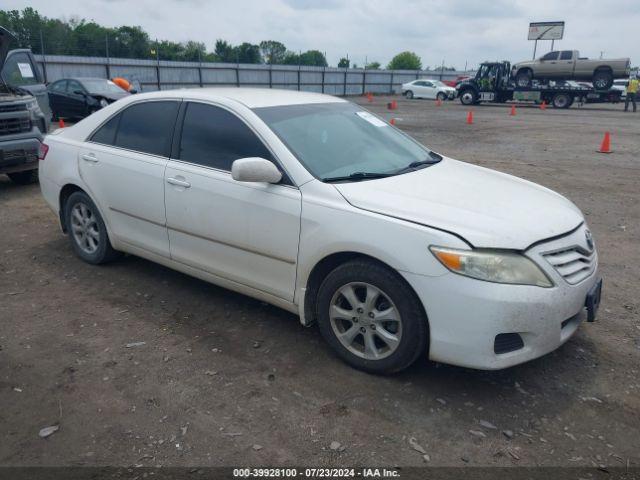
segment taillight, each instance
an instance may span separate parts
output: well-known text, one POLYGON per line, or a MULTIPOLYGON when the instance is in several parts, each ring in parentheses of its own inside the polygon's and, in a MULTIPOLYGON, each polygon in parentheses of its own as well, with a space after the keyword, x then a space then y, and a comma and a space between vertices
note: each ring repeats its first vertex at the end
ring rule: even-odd
POLYGON ((38 155, 38 159, 42 161, 43 159, 44 161, 46 157, 49 150, 49 146, 45 143, 41 143, 39 148, 38 155))

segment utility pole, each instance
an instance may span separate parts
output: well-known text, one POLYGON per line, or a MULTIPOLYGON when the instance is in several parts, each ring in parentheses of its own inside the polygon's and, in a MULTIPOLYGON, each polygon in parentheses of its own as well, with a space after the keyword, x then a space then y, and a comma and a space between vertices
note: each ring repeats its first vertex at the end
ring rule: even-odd
POLYGON ((43 60, 43 70, 44 80, 46 84, 47 82, 47 74, 46 59, 44 47, 43 34, 41 29, 40 32, 40 40, 41 52, 43 60))
POLYGON ((107 79, 111 78, 110 66, 109 45, 108 39, 108 35, 105 35, 105 43, 106 63, 106 69, 107 79))

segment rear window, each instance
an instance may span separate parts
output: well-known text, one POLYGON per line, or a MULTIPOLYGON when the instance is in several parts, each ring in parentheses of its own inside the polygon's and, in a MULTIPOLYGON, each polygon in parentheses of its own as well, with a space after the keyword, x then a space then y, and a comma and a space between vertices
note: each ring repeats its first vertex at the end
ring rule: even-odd
POLYGON ((121 116, 115 139, 115 146, 144 153, 169 157, 174 127, 179 105, 178 101, 151 101, 133 105, 125 109, 120 115, 121 116))

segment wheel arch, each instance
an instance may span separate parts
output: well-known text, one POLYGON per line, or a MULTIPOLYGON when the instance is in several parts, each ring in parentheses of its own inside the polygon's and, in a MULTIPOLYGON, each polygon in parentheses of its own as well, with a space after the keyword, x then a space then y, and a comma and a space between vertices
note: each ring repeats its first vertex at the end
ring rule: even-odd
POLYGON ((306 281, 303 299, 304 306, 303 310, 304 316, 300 318, 306 327, 317 322, 317 297, 320 286, 328 274, 337 267, 349 261, 360 259, 369 261, 377 264, 397 274, 408 287, 419 303, 427 323, 427 332, 430 333, 428 316, 424 305, 411 284, 405 280, 403 276, 394 268, 385 262, 365 253, 354 251, 343 251, 332 253, 324 257, 317 262, 311 270, 306 281))
POLYGON ((594 67, 593 74, 594 74, 601 71, 606 71, 612 74, 613 74, 613 70, 611 66, 609 65, 600 65, 595 68, 594 67))
POLYGON ((109 221, 102 209, 95 200, 87 189, 82 187, 76 183, 69 182, 62 187, 59 194, 59 200, 58 210, 60 223, 63 233, 66 234, 68 229, 64 213, 64 206, 69 197, 76 192, 81 192, 87 195, 93 202, 101 216, 107 230, 110 240, 113 242, 114 237, 111 230, 109 221))

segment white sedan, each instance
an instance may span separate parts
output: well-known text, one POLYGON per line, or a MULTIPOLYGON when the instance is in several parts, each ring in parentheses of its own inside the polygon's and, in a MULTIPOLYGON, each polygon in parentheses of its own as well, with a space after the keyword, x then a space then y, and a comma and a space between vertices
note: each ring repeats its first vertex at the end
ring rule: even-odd
POLYGON ((440 81, 427 79, 419 79, 402 85, 402 94, 406 96, 409 99, 415 98, 438 99, 442 101, 449 99, 454 99, 456 95, 456 89, 447 85, 440 81))
POLYGON ((532 359, 554 350, 572 336, 586 315, 592 321, 599 303, 600 282, 597 271, 597 254, 583 215, 570 201, 548 189, 511 176, 441 156, 359 106, 343 99, 312 93, 236 88, 163 91, 131 96, 110 105, 69 128, 60 129, 46 137, 40 153, 40 184, 45 200, 56 213, 76 255, 88 263, 100 264, 117 259, 125 251, 297 313, 305 326, 317 322, 324 337, 339 356, 356 368, 379 373, 398 372, 421 358, 481 369, 500 369, 532 359))

